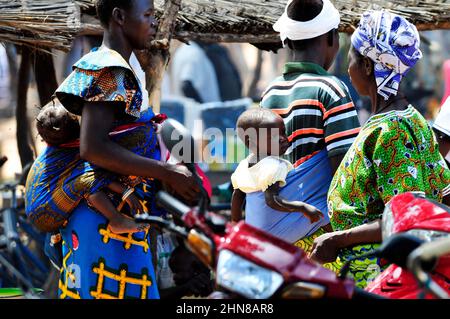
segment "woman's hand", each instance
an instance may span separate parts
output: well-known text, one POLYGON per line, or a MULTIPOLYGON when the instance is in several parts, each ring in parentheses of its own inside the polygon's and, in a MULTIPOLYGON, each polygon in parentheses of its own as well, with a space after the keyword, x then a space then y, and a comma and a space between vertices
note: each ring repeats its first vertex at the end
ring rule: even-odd
POLYGON ((378 243, 382 241, 381 230, 381 218, 368 223, 345 230, 328 233, 322 235, 315 239, 313 244, 312 251, 310 255, 311 259, 320 263, 332 262, 336 260, 339 250, 343 248, 350 247, 355 245, 364 244, 378 243))
POLYGON ((309 258, 313 260, 322 264, 332 262, 336 260, 339 250, 344 247, 342 247, 341 242, 342 236, 342 232, 336 232, 326 233, 320 236, 315 239, 313 244, 312 251, 310 254, 309 258))
POLYGON ((194 201, 198 197, 200 190, 195 177, 184 165, 170 165, 168 168, 168 177, 166 181, 169 187, 184 198, 189 201, 194 201))

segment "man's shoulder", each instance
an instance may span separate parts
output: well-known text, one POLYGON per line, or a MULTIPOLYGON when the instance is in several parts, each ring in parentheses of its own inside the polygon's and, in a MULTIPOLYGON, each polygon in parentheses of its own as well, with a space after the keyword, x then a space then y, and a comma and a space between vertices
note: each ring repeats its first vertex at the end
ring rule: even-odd
POLYGON ((350 95, 349 90, 347 86, 340 78, 335 75, 330 74, 322 75, 324 74, 319 75, 315 74, 304 74, 303 79, 310 81, 317 81, 318 90, 322 91, 326 91, 327 93, 331 93, 331 92, 335 93, 338 97, 342 98, 350 95))
POLYGON ((284 76, 279 76, 270 83, 264 92, 262 96, 275 94, 288 90, 293 94, 306 94, 316 95, 318 92, 332 95, 336 98, 342 98, 350 96, 349 90, 345 83, 335 75, 327 74, 328 75, 309 73, 300 73, 296 74, 292 74, 288 77, 284 76))

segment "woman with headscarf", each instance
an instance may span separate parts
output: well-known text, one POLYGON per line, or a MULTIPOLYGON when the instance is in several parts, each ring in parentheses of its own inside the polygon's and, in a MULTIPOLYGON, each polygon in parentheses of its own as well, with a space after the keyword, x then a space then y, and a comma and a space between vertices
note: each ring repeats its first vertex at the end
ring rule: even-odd
MULTIPOLYGON (((371 100, 372 116, 364 126, 344 158, 333 178, 328 194, 329 216, 334 232, 325 234, 315 240, 311 258, 322 263, 334 261, 338 257, 343 261, 375 249, 381 241, 381 217, 386 203, 395 195, 410 191, 420 191, 425 193, 427 197, 442 201, 444 188, 450 183, 450 172, 444 160, 439 152, 439 148, 430 126, 420 113, 411 105, 399 90, 400 81, 407 72, 422 56, 419 36, 416 27, 400 16, 384 11, 372 11, 363 13, 359 26, 351 37, 352 45, 349 52, 349 73, 352 83, 359 94, 369 96, 371 100)), ((378 275, 382 267, 378 258, 365 258, 353 263, 350 271, 359 287, 364 287, 378 275)))

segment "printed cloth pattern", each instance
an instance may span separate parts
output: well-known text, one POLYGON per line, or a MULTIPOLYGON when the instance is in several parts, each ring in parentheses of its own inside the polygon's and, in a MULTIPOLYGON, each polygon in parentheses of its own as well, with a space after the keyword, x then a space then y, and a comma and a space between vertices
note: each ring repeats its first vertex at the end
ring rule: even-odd
POLYGON ((402 17, 386 11, 365 11, 362 16, 358 27, 352 35, 351 40, 353 47, 362 55, 371 59, 375 64, 374 71, 379 94, 386 100, 392 95, 397 95, 401 79, 406 74, 409 69, 415 65, 418 60, 422 58, 422 53, 420 49, 420 38, 417 30, 415 26, 402 17))
MULTIPOLYGON (((85 200, 79 200, 88 192, 92 192, 105 186, 114 175, 106 172, 80 159, 78 148, 53 148, 49 147, 39 157, 34 164, 27 182, 27 204, 38 206, 49 200, 47 206, 55 217, 66 218, 65 214, 71 213, 66 224, 60 231, 62 238, 62 253, 63 259, 59 284, 59 298, 90 299, 159 298, 155 274, 152 262, 151 246, 148 231, 131 234, 115 234, 110 232, 107 219, 90 207, 85 200), (52 168, 46 172, 45 166, 52 168), (61 189, 55 193, 55 187, 61 189)), ((119 115, 114 123, 110 137, 115 142, 142 156, 158 160, 162 159, 155 129, 150 120, 154 118, 154 113, 150 108, 141 113, 142 97, 142 90, 139 82, 130 66, 117 52, 104 47, 92 51, 74 65, 74 70, 56 91, 56 95, 68 111, 80 115, 84 104, 91 101, 120 102, 115 104, 119 115), (130 125, 122 130, 121 125, 130 125)), ((155 207, 154 196, 159 186, 155 180, 145 179, 137 188, 136 193, 150 214, 162 214, 155 207)), ((119 203, 113 194, 109 194, 116 207, 119 203)))
MULTIPOLYGON (((386 203, 395 195, 410 191, 423 191, 428 197, 442 202, 443 190, 450 182, 450 171, 440 153, 436 139, 428 123, 418 111, 410 105, 404 111, 393 111, 373 116, 364 126, 346 155, 333 178, 328 195, 328 209, 331 225, 335 231, 349 229, 381 218, 386 203)), ((376 247, 376 244, 364 247, 354 248, 354 252, 365 252, 376 247)), ((344 262, 354 254, 346 250, 341 258, 344 262)), ((361 278, 367 278, 361 274, 361 278)), ((368 266, 373 262, 369 261, 368 266)))

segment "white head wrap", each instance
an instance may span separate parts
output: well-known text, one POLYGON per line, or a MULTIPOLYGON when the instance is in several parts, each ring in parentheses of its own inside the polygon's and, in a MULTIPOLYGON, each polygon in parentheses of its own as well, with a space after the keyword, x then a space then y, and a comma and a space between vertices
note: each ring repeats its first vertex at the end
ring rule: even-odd
POLYGON ((441 109, 439 113, 434 122, 433 127, 445 134, 449 136, 450 136, 450 97, 448 97, 445 102, 441 107, 441 109))
POLYGON ((288 18, 287 9, 293 0, 289 0, 283 14, 273 26, 274 30, 280 33, 281 40, 284 46, 284 42, 287 38, 294 41, 314 38, 322 35, 339 26, 340 22, 340 16, 339 12, 329 0, 323 0, 323 6, 321 12, 313 19, 309 21, 298 21, 288 18))

